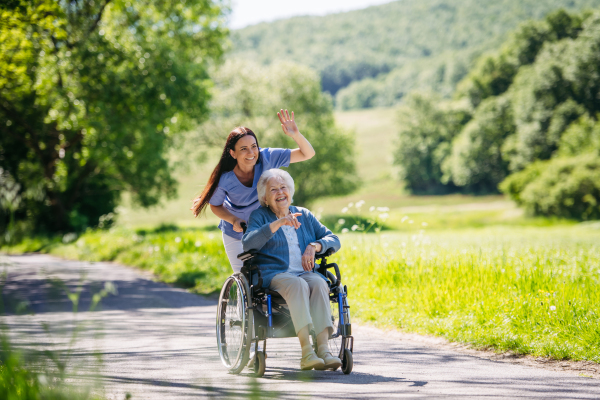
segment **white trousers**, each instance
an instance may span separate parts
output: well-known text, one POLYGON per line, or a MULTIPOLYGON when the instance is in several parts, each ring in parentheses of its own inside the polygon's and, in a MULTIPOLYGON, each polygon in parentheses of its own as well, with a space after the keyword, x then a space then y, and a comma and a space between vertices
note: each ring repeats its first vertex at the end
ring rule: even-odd
POLYGON ((243 266, 243 262, 237 258, 238 254, 243 253, 243 248, 241 240, 236 239, 227 235, 223 233, 222 236, 225 249, 227 255, 234 273, 236 272, 240 272, 243 266))
POLYGON ((307 273, 297 276, 286 272, 277 274, 273 277, 270 285, 270 289, 277 291, 285 300, 288 306, 295 329, 297 333, 306 326, 312 324, 317 335, 327 329, 331 335, 333 328, 331 317, 331 312, 329 298, 329 288, 325 280, 318 276, 317 273, 307 273))

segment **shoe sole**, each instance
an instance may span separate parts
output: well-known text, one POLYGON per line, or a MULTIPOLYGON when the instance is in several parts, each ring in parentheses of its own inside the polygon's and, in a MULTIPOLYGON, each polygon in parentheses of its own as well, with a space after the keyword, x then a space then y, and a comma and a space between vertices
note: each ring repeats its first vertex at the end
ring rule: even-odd
POLYGON ((314 365, 309 365, 301 366, 301 369, 304 370, 313 370, 311 369, 319 370, 323 370, 324 368, 324 364, 317 363, 314 365))
POLYGON ((323 369, 334 369, 334 370, 342 366, 342 363, 340 362, 334 362, 336 363, 325 364, 323 369))

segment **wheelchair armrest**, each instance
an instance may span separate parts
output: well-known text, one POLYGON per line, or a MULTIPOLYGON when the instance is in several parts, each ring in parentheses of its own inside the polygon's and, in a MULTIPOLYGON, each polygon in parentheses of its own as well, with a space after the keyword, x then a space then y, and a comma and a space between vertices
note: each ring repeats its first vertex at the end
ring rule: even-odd
POLYGON ((335 253, 334 249, 330 248, 324 253, 320 254, 318 254, 315 256, 316 260, 318 260, 329 257, 330 256, 335 253))
POLYGON ((333 286, 338 286, 341 282, 341 276, 339 268, 337 264, 335 263, 330 263, 323 265, 323 263, 322 263, 317 270, 320 273, 328 278, 332 281, 333 286), (333 274, 327 270, 331 268, 334 268, 335 272, 335 276, 334 278, 333 274))
POLYGON ((255 256, 254 255, 259 251, 252 249, 251 250, 241 253, 237 255, 237 258, 242 261, 246 261, 251 259, 255 256))

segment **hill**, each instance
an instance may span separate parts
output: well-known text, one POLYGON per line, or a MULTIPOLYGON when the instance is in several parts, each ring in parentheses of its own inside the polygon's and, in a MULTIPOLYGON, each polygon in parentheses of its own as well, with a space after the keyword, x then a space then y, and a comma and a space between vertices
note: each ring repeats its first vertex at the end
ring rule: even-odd
POLYGON ((239 57, 269 64, 277 60, 289 60, 310 66, 320 73, 323 90, 336 96, 337 107, 345 109, 395 105, 407 92, 416 89, 434 90, 447 97, 472 66, 475 58, 503 42, 506 34, 525 20, 541 18, 551 11, 561 7, 573 11, 600 6, 600 0, 501 0, 494 2, 483 2, 472 0, 424 0, 420 1, 399 1, 355 11, 318 17, 314 16, 298 17, 255 25, 233 32, 231 57, 239 57))

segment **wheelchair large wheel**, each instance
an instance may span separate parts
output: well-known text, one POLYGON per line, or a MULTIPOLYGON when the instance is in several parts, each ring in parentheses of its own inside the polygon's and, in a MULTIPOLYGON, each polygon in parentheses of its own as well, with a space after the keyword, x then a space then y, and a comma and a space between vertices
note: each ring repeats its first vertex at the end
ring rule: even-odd
MULTIPOLYGON (((340 324, 339 305, 337 301, 330 301, 331 313, 333 328, 333 332, 329 339, 329 348, 332 354, 336 354, 341 360, 343 357, 343 342, 342 338, 343 338, 342 332, 340 324)), ((350 317, 347 300, 344 296, 343 302, 344 310, 344 320, 346 324, 350 323, 350 317)))
POLYGON ((253 330, 253 315, 248 308, 249 302, 249 288, 246 280, 243 275, 236 273, 228 278, 223 285, 219 299, 217 315, 217 336, 218 348, 222 362, 228 369, 230 373, 236 374, 242 371, 248 362, 250 349, 251 337, 253 330))

